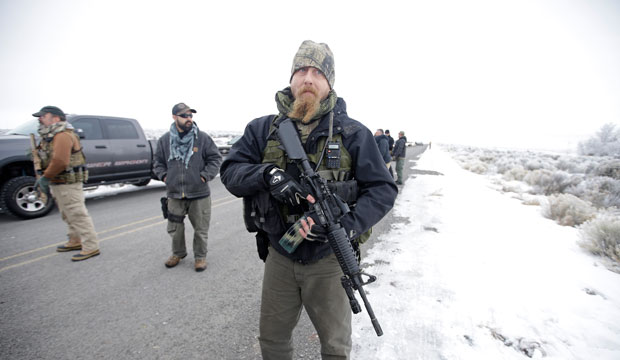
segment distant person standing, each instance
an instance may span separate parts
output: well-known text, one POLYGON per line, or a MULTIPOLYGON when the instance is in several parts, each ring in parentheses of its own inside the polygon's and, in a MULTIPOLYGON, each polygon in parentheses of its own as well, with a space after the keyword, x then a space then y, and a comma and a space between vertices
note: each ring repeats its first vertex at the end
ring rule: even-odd
MULTIPOLYGON (((389 148, 390 155, 392 155, 393 148, 395 141, 391 136, 390 134, 390 130, 386 129, 385 132, 386 137, 387 135, 389 148)), ((391 165, 389 168, 390 175, 394 178, 394 173, 391 165)))
POLYGON ((45 106, 38 112, 31 115, 38 118, 40 126, 38 131, 41 139, 38 149, 41 159, 42 175, 34 185, 44 193, 53 196, 63 219, 68 224, 68 242, 57 247, 57 252, 65 252, 75 250, 82 250, 72 257, 72 261, 81 261, 100 254, 99 244, 92 220, 86 209, 83 191, 83 184, 87 179, 87 171, 85 167, 85 159, 79 138, 75 133, 72 126, 66 122, 66 116, 62 110, 54 106, 45 106))
POLYGON ((399 131, 399 139, 395 142, 393 150, 392 155, 396 162, 396 167, 397 179, 396 184, 403 185, 403 170, 405 161, 406 153, 406 143, 407 139, 406 139, 404 131, 399 131))
POLYGON ((154 159, 154 171, 160 180, 166 183, 167 193, 168 222, 167 231, 172 239, 172 254, 164 265, 169 268, 175 267, 186 255, 184 217, 187 215, 194 229, 193 246, 195 261, 195 271, 200 272, 206 269, 207 242, 211 213, 211 202, 209 182, 217 176, 222 159, 217 147, 211 137, 204 132, 199 130, 193 119, 193 115, 197 112, 182 102, 174 106, 172 110, 172 117, 174 121, 171 125, 170 130, 158 140, 157 149, 154 159))
POLYGON ((394 146, 395 141, 393 138, 390 134, 390 130, 386 129, 385 132, 386 137, 388 138, 388 142, 390 154, 391 154, 394 146))
POLYGON ((377 129, 374 136, 375 141, 377 144, 380 153, 388 169, 390 168, 391 160, 392 158, 390 154, 389 148, 389 144, 387 136, 384 133, 382 129, 377 129))

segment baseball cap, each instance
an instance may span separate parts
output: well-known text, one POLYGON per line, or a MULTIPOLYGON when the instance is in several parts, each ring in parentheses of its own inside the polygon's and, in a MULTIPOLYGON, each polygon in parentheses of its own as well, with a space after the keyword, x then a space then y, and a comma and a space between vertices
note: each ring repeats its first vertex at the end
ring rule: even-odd
POLYGON ((179 103, 173 106, 172 113, 173 115, 177 115, 183 113, 184 113, 188 110, 193 113, 194 113, 198 112, 196 110, 192 109, 187 105, 184 103, 179 103))
POLYGON ((37 112, 32 114, 32 116, 36 117, 40 117, 46 114, 46 113, 50 113, 54 115, 60 116, 61 118, 65 118, 65 113, 59 108, 55 106, 44 106, 37 112))

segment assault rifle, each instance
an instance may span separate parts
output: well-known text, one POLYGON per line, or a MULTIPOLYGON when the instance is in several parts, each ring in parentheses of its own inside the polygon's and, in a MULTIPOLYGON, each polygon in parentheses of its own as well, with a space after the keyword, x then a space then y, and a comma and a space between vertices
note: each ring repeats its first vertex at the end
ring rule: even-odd
MULTIPOLYGON (((31 133, 30 136, 30 140, 31 150, 34 167, 35 177, 37 181, 42 175, 41 159, 38 152, 35 139, 35 135, 31 133)), ((47 195, 35 188, 35 192, 37 193, 38 197, 44 204, 47 203, 47 195)))
POLYGON ((308 184, 316 201, 311 205, 317 216, 320 225, 325 227, 328 233, 327 237, 330 245, 337 258, 344 275, 340 280, 349 300, 353 314, 361 313, 361 308, 354 294, 355 289, 359 292, 377 335, 381 336, 383 332, 370 304, 367 299, 363 286, 375 281, 377 277, 361 272, 349 238, 345 230, 340 223, 340 218, 350 211, 348 205, 330 190, 325 179, 321 178, 311 167, 306 154, 302 146, 296 129, 291 120, 287 118, 278 125, 277 135, 287 154, 288 158, 297 162, 302 168, 304 182, 308 184), (363 282, 362 275, 369 277, 367 282, 363 282))

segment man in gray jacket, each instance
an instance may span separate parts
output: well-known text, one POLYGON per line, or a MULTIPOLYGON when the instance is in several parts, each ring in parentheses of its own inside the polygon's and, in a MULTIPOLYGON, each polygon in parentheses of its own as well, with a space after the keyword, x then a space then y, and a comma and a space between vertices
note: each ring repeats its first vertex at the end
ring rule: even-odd
POLYGON ((399 139, 395 143, 392 153, 392 159, 396 161, 396 168, 397 177, 396 185, 403 185, 403 171, 406 155, 406 145, 407 139, 404 131, 399 131, 399 139))
POLYGON ((154 172, 159 179, 166 183, 167 191, 168 224, 167 231, 172 239, 172 254, 165 264, 169 268, 176 266, 187 254, 185 243, 184 218, 187 215, 194 229, 193 249, 195 260, 195 270, 198 272, 206 270, 207 239, 211 213, 211 203, 209 182, 217 176, 222 159, 217 147, 211 137, 204 132, 200 131, 192 119, 196 111, 182 102, 173 107, 172 114, 174 121, 171 125, 170 131, 163 135, 158 141, 154 162, 154 172))

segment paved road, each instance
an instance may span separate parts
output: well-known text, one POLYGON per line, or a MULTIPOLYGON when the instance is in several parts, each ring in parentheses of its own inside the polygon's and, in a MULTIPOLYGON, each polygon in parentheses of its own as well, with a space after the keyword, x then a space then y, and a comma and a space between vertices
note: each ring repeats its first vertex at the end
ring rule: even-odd
MULTIPOLYGON (((159 199, 165 192, 163 186, 151 186, 131 192, 88 199, 87 204, 101 242, 102 255, 79 263, 70 262, 73 253, 55 253, 55 247, 65 241, 65 228, 56 209, 44 218, 23 221, 6 214, 0 216, 0 359, 261 359, 257 337, 263 263, 257 258, 253 236, 245 231, 241 216, 241 202, 226 191, 218 178, 211 184, 213 213, 208 246, 207 271, 199 273, 194 272, 191 254, 172 270, 164 267, 164 262, 170 253, 170 242, 160 210, 159 199)), ((320 359, 318 338, 305 313, 295 332, 296 358, 320 359)), ((375 229, 369 245, 380 235, 388 230, 391 219, 389 214, 375 229)), ((424 147, 408 148, 408 158, 414 158, 424 147)), ((188 224, 185 237, 191 240, 192 230, 188 224)))

